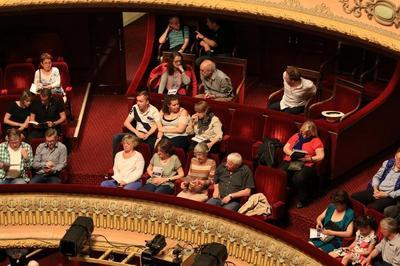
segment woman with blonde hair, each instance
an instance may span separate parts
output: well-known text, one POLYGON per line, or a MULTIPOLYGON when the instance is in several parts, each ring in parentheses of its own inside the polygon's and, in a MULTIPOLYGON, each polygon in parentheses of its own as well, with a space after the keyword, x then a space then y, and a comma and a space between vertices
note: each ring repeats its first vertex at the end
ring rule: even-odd
POLYGON ((122 187, 125 189, 135 190, 139 189, 142 185, 140 178, 141 178, 144 170, 145 162, 143 157, 141 153, 134 149, 139 145, 139 139, 135 136, 130 134, 126 134, 122 139, 123 150, 119 152, 115 155, 112 180, 107 180, 102 182, 100 186, 109 187, 122 187))
POLYGON ((280 168, 287 172, 289 183, 297 190, 299 201, 296 207, 301 208, 307 204, 310 200, 313 188, 314 188, 317 180, 316 164, 324 159, 324 146, 321 140, 318 136, 317 128, 314 122, 310 121, 306 121, 302 125, 298 133, 294 134, 288 141, 283 148, 284 156, 284 161, 280 168))

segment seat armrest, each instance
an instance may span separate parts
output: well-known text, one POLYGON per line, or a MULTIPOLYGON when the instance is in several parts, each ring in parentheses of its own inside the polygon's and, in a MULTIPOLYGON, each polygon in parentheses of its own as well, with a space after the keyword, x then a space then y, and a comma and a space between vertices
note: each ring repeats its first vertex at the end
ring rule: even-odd
POLYGON ((230 135, 224 135, 220 145, 220 150, 222 153, 226 152, 227 148, 228 144, 229 146, 228 142, 230 141, 230 135))
POLYGON ((72 93, 73 89, 72 86, 69 86, 65 88, 66 95, 67 94, 72 93))
POLYGON ((8 90, 6 89, 1 89, 0 91, 0 95, 7 95, 8 94, 8 90))
POLYGON ((276 91, 269 95, 267 102, 267 108, 271 103, 279 101, 282 97, 284 93, 284 89, 282 87, 280 90, 276 91))
POLYGON ((282 218, 285 214, 286 210, 286 204, 284 202, 280 201, 279 201, 272 204, 271 215, 269 217, 272 219, 278 219, 282 218))
POLYGON ((204 86, 205 85, 201 84, 198 86, 197 93, 196 95, 201 94, 203 94, 205 90, 204 86))
POLYGON ((312 104, 309 108, 308 111, 308 118, 315 119, 321 118, 321 112, 324 111, 331 109, 333 109, 329 107, 333 105, 334 96, 332 96, 332 97, 326 100, 312 104))

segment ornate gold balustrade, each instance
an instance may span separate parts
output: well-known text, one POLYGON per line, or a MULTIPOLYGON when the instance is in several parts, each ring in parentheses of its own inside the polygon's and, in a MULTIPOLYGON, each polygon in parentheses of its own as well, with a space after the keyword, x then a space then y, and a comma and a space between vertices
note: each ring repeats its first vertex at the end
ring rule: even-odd
MULTIPOLYGON (((95 233, 106 235, 113 243, 128 244, 141 244, 145 242, 131 243, 135 238, 138 242, 138 234, 149 240, 154 234, 162 234, 169 240, 177 242, 183 241, 195 246, 211 242, 217 242, 226 245, 230 257, 242 263, 236 265, 321 265, 331 261, 329 257, 303 241, 288 235, 280 229, 265 223, 219 208, 173 197, 138 192, 134 193, 116 189, 108 189, 70 185, 39 186, 17 185, 12 187, 15 191, 7 192, 6 186, 0 186, 0 248, 13 247, 57 247, 59 241, 71 223, 79 216, 91 216, 95 225, 95 233), (285 241, 276 236, 281 234, 285 241)), ((107 248, 100 239, 96 239, 94 244, 100 247, 107 248)))

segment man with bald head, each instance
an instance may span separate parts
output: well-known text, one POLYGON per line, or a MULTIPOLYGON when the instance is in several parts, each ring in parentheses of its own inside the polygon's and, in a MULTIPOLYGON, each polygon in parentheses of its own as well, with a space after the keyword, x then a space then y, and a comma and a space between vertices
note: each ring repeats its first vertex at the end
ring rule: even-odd
POLYGON ((233 89, 230 78, 223 72, 221 70, 217 69, 215 64, 211 59, 206 59, 201 62, 200 67, 200 76, 202 83, 204 87, 204 93, 196 95, 197 98, 212 99, 218 101, 230 101, 233 99, 234 95, 233 89))

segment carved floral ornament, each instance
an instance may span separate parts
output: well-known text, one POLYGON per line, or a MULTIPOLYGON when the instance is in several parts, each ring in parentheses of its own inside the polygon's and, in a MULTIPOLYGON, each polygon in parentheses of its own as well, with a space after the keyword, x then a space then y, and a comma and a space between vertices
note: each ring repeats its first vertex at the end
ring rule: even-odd
POLYGON ((373 18, 380 24, 387 26, 392 26, 393 24, 396 28, 400 28, 400 6, 398 7, 392 2, 388 0, 354 0, 354 4, 349 4, 350 0, 339 0, 339 2, 343 4, 343 10, 348 14, 352 14, 357 18, 361 17, 363 10, 367 15, 370 20, 373 18))
MULTIPOLYGON (((248 264, 264 266, 269 265, 320 265, 317 261, 291 246, 281 241, 252 228, 221 217, 173 205, 156 203, 142 200, 113 197, 106 198, 88 195, 47 194, 46 197, 36 194, 23 195, 3 194, 0 198, 0 232, 8 226, 22 225, 34 227, 35 225, 62 226, 68 226, 74 221, 76 217, 82 215, 92 217, 96 227, 112 231, 122 231, 153 235, 159 233, 170 239, 187 242, 193 245, 199 245, 211 242, 218 242, 226 245, 230 256, 240 259, 248 264)), ((55 248, 59 242, 55 239, 26 239, 26 241, 9 239, 2 239, 0 233, 0 247, 33 247, 44 248, 48 247, 55 248)))

